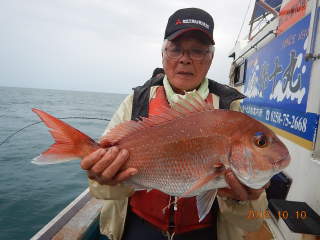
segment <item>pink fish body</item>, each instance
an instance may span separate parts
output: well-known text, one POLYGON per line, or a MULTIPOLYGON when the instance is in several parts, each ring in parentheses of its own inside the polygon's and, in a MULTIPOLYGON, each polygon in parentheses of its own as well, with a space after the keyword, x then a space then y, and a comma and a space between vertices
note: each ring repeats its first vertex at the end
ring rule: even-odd
MULTIPOLYGON (((183 197, 197 196, 197 205, 200 222, 210 209, 216 194, 217 189, 228 186, 223 173, 230 168, 242 183, 252 188, 260 188, 266 184, 272 176, 284 169, 290 163, 290 156, 286 147, 276 135, 262 123, 242 113, 229 110, 216 110, 203 101, 198 94, 195 99, 188 94, 185 102, 183 99, 183 106, 176 104, 171 109, 165 108, 161 115, 148 118, 138 122, 130 121, 119 124, 106 135, 101 141, 101 145, 110 147, 115 145, 120 149, 127 149, 130 155, 128 160, 121 170, 133 167, 138 169, 138 174, 129 179, 126 183, 138 190, 148 190, 157 189, 172 196, 183 197)), ((56 131, 49 130, 56 141, 46 152, 34 159, 33 163, 40 164, 47 164, 83 158, 101 147, 98 143, 76 129, 44 112, 33 109, 47 125, 56 131)))

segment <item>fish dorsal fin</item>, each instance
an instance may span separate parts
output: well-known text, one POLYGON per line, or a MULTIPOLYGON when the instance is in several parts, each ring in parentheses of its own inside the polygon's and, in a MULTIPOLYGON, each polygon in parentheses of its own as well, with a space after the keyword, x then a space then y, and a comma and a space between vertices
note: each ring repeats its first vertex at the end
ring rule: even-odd
POLYGON ((214 109, 213 105, 206 103, 204 99, 195 90, 195 97, 186 92, 185 91, 186 99, 180 98, 179 104, 174 102, 172 108, 162 107, 165 109, 161 111, 160 115, 152 115, 148 118, 141 117, 143 119, 136 122, 132 120, 121 123, 114 128, 109 131, 105 136, 101 138, 100 143, 104 146, 114 145, 118 143, 122 139, 129 135, 139 131, 145 129, 151 128, 170 121, 181 118, 188 115, 203 111, 206 111, 214 109))

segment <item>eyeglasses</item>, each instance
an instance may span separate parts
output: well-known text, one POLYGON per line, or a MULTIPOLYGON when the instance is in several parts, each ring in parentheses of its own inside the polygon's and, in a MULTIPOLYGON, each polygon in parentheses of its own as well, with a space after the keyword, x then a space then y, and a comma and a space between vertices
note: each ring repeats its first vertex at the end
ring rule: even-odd
POLYGON ((167 56, 173 59, 177 59, 181 58, 184 54, 185 51, 188 52, 188 56, 193 60, 200 60, 204 59, 206 55, 209 51, 206 50, 206 49, 198 47, 191 48, 188 50, 184 50, 182 47, 178 46, 171 46, 167 48, 165 48, 165 49, 167 56))

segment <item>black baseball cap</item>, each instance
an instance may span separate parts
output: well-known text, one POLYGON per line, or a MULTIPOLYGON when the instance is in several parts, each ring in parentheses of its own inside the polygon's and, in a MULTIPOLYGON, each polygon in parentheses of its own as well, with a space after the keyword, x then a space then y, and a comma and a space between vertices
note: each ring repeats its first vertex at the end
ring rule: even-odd
POLYGON ((187 31, 192 30, 198 30, 202 31, 208 35, 213 45, 215 45, 213 38, 214 21, 210 14, 203 10, 196 8, 187 8, 178 10, 169 18, 165 32, 164 39, 168 39, 169 41, 173 40, 181 34, 187 31))
POLYGON ((162 68, 155 68, 154 72, 153 70, 152 78, 156 75, 161 73, 165 74, 164 69, 162 68))

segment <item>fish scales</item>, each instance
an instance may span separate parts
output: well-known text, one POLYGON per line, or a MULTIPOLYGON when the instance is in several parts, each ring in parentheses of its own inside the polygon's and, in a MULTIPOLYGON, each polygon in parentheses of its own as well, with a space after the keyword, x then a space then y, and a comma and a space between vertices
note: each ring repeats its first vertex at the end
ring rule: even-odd
MULTIPOLYGON (((219 127, 220 121, 210 122, 206 120, 212 118, 213 110, 205 112, 201 112, 190 115, 162 124, 158 126, 135 133, 131 136, 120 141, 117 146, 121 149, 130 149, 130 157, 128 162, 124 165, 123 170, 133 167, 139 169, 138 174, 130 180, 136 184, 156 188, 171 195, 180 196, 193 186, 198 179, 212 174, 212 166, 214 162, 218 162, 222 159, 226 157, 227 151, 227 137, 217 131, 221 129, 219 127)), ((232 111, 224 113, 226 118, 228 113, 232 115, 232 111)))

